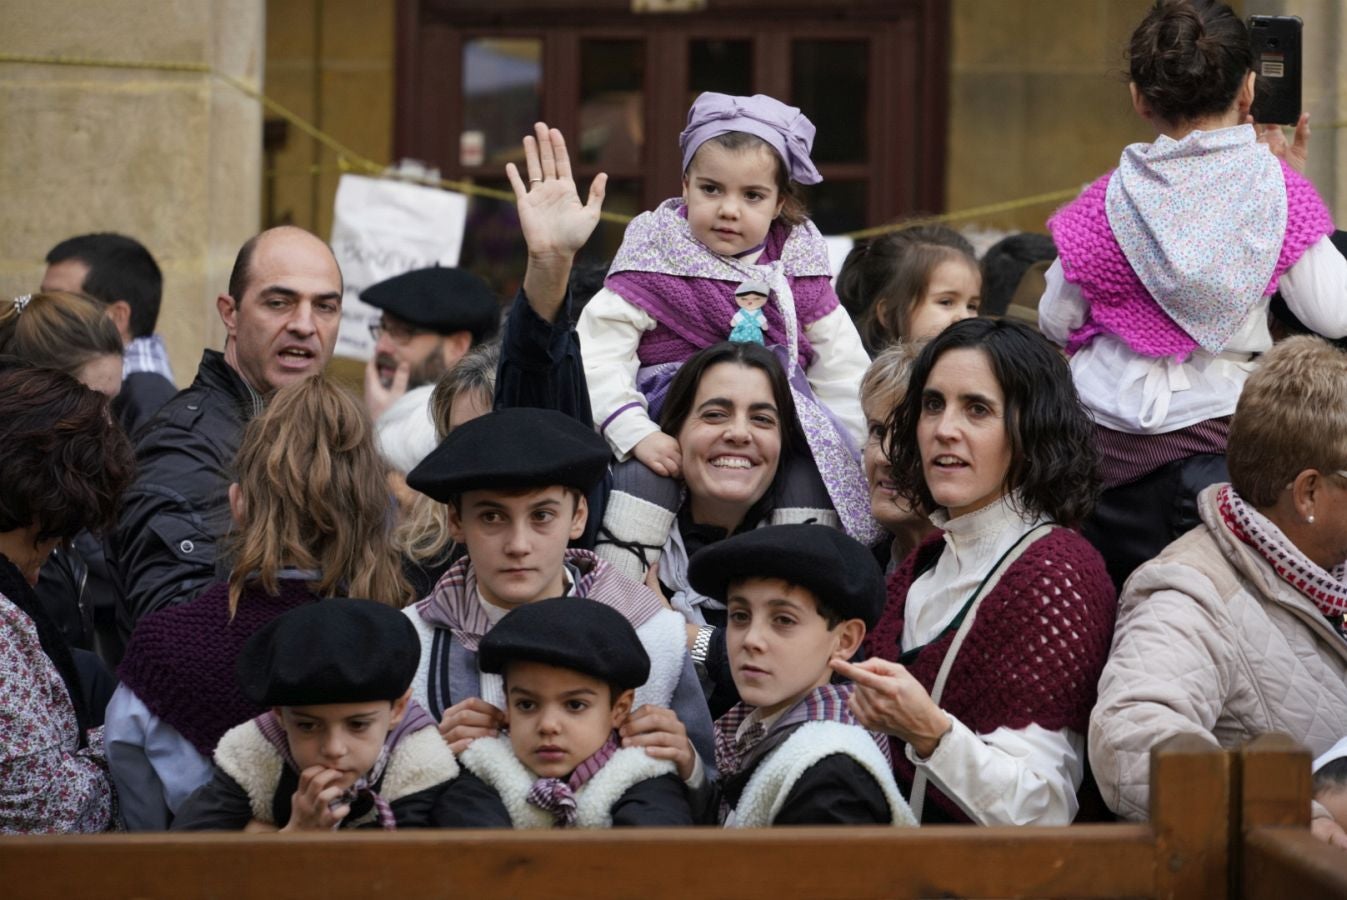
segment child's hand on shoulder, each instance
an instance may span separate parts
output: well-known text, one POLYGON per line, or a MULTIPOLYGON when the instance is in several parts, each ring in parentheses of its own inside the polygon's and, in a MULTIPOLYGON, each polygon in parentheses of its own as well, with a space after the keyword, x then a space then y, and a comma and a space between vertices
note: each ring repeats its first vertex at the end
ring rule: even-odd
POLYGON ((644 747, 647 754, 653 758, 671 760, 675 763, 679 777, 685 781, 692 777, 695 766, 695 754, 684 725, 671 709, 646 704, 631 712, 619 730, 623 747, 644 747))
POLYGON ((681 449, 676 438, 658 431, 646 436, 633 447, 632 454, 655 474, 666 477, 678 477, 681 470, 681 449))
POLYGON ((441 735, 454 754, 459 755, 474 739, 498 736, 500 728, 505 726, 506 720, 503 712, 480 698, 472 697, 459 702, 446 709, 438 726, 441 735))
POLYGON ((340 771, 322 766, 311 766, 301 771, 298 788, 292 796, 290 820, 281 831, 286 832, 315 830, 326 831, 336 829, 351 810, 347 803, 330 806, 343 794, 343 789, 333 784, 343 776, 340 771))

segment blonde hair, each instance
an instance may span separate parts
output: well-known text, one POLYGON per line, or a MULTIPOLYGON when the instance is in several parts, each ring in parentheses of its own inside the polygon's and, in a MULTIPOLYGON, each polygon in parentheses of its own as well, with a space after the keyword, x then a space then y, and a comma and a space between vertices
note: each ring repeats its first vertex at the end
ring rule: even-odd
POLYGON ((922 344, 914 342, 902 342, 888 346, 875 357, 862 379, 859 391, 862 408, 871 400, 879 401, 891 411, 904 399, 913 364, 919 354, 922 344))
MULTIPOLYGON (((474 391, 484 393, 489 407, 493 398, 500 357, 500 344, 494 342, 476 347, 465 355, 438 380, 430 398, 430 416, 438 440, 442 441, 448 434, 453 401, 458 396, 474 391)), ((409 558, 416 562, 440 560, 452 544, 449 528, 448 506, 418 493, 403 511, 395 533, 395 540, 409 558)))
POLYGON ((278 571, 287 567, 318 571, 311 589, 322 596, 358 596, 401 608, 411 596, 392 537, 392 512, 386 476, 388 470, 376 447, 374 429, 361 402, 323 374, 278 389, 263 413, 247 425, 236 460, 237 481, 241 495, 243 521, 231 536, 232 564, 229 594, 230 615, 235 612, 246 581, 255 580, 270 593, 278 592, 278 571))
POLYGON ((123 354, 123 345, 115 324, 107 316, 105 306, 88 295, 63 291, 49 291, 9 300, 0 300, 0 353, 16 357, 31 365, 54 369, 76 377, 85 364, 98 357, 123 354))
POLYGON ((1258 369, 1250 376, 1243 389, 1231 424, 1226 461, 1234 490, 1246 501, 1258 509, 1273 506, 1285 487, 1307 468, 1330 474, 1347 466, 1347 354, 1317 336, 1288 337, 1263 356, 1258 369))

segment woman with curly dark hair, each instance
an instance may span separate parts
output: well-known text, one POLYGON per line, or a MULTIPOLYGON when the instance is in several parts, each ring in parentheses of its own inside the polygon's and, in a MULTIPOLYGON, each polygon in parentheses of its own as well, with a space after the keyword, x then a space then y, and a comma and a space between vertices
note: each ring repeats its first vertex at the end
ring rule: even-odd
POLYGON ((895 770, 918 815, 928 822, 958 821, 985 824, 1067 824, 1075 817, 1086 764, 1085 736, 1098 678, 1109 653, 1117 595, 1097 551, 1073 529, 1089 513, 1097 493, 1092 423, 1078 399, 1066 363, 1051 344, 1027 326, 1011 320, 969 319, 950 326, 927 345, 915 363, 905 398, 892 415, 887 441, 897 493, 943 531, 918 547, 889 578, 887 609, 867 640, 868 659, 860 664, 834 663, 857 686, 850 705, 865 726, 891 735, 895 770))
POLYGON ((133 454, 128 439, 109 413, 107 399, 67 375, 48 369, 11 368, 0 371, 0 722, 7 723, 0 731, 0 832, 100 831, 113 824, 113 792, 103 752, 102 728, 89 728, 92 718, 70 648, 33 594, 39 570, 55 547, 85 529, 97 529, 112 523, 119 498, 133 475, 133 454))

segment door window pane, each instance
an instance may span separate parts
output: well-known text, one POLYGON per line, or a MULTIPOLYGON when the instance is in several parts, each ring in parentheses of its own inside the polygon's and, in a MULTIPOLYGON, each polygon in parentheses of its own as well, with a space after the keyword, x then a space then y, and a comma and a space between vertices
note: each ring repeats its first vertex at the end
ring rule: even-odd
POLYGON ((621 170, 635 170, 641 165, 644 134, 645 45, 641 40, 605 40, 591 39, 581 41, 581 66, 579 158, 583 163, 621 170))
MULTIPOLYGON (((515 203, 491 197, 470 195, 459 265, 484 278, 504 303, 511 299, 521 283, 526 263, 526 247, 521 235, 519 219, 515 203)), ((505 178, 471 179, 481 186, 507 191, 512 189, 505 178)))
POLYGON ((541 40, 483 38, 465 41, 463 53, 463 130, 460 135, 459 157, 461 166, 470 167, 484 166, 497 171, 507 161, 522 158, 521 137, 532 133, 533 123, 541 119, 541 40))
POLYGON ((818 164, 867 161, 868 42, 861 40, 798 40, 792 46, 792 103, 802 109, 817 128, 812 158, 818 164))
POLYGON ((863 181, 848 181, 826 180, 821 183, 804 189, 804 199, 811 218, 824 236, 837 235, 867 227, 867 183, 863 181))
POLYGON ((689 81, 688 107, 701 92, 710 91, 743 96, 752 95, 753 52, 751 40, 707 40, 690 40, 688 65, 689 81))

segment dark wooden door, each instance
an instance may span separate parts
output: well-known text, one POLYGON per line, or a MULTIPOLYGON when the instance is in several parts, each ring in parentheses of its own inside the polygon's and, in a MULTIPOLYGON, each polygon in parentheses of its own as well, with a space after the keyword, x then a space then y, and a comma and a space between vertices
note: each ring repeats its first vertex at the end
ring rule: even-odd
MULTIPOLYGON (((944 0, 829 0, 765 2, 707 0, 707 9, 689 14, 633 14, 630 0, 592 0, 584 5, 543 0, 403 0, 399 13, 397 114, 394 152, 438 165, 444 177, 505 189, 504 163, 521 158, 520 140, 540 118, 566 134, 582 191, 600 170, 610 175, 606 210, 634 215, 679 192, 682 180, 677 139, 692 99, 702 91, 768 94, 800 107, 818 127, 813 156, 825 181, 806 192, 811 215, 825 234, 840 233, 943 207, 949 15, 944 0)), ((463 259, 507 292, 522 274, 522 250, 513 208, 502 201, 473 201, 463 259)), ((621 239, 622 226, 604 222, 584 252, 591 260, 609 259, 621 239)))

